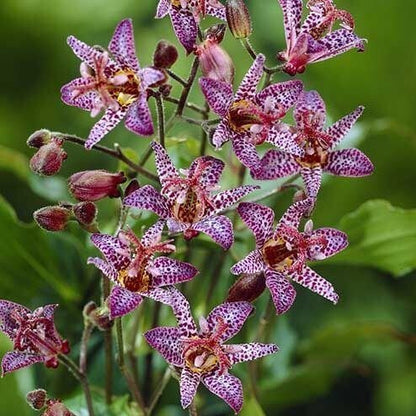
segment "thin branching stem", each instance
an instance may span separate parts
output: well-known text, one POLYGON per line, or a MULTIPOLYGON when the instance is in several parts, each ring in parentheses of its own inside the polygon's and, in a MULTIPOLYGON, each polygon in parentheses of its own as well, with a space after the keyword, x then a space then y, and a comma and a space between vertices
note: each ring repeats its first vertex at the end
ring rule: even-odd
POLYGON ((183 86, 186 86, 187 84, 186 80, 185 80, 181 77, 169 69, 165 69, 166 73, 173 79, 179 83, 183 86))
POLYGON ((172 373, 170 368, 168 367, 163 375, 161 380, 157 385, 157 387, 151 398, 150 403, 147 409, 149 415, 151 414, 157 404, 172 376, 172 373))
POLYGON ((179 103, 177 108, 176 113, 178 116, 182 116, 188 97, 198 71, 199 63, 199 58, 195 56, 191 69, 190 74, 187 81, 187 85, 183 88, 182 93, 179 99, 179 103))
POLYGON ((159 142, 163 148, 164 146, 165 148, 165 119, 163 103, 162 99, 160 95, 161 94, 156 94, 155 97, 157 108, 157 112, 158 132, 158 136, 159 142))

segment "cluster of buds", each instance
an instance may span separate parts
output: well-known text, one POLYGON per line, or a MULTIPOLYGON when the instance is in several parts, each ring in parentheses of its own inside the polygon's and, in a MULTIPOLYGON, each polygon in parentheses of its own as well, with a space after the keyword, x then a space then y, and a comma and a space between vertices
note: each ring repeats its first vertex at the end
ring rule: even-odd
POLYGON ((30 407, 35 410, 44 410, 42 416, 75 416, 60 400, 54 399, 48 399, 47 392, 43 389, 36 389, 29 392, 26 396, 26 400, 30 407))
POLYGON ((95 327, 102 331, 110 329, 113 325, 113 320, 110 319, 108 308, 106 306, 102 307, 98 307, 95 302, 91 301, 84 306, 83 313, 84 319, 86 323, 95 327))

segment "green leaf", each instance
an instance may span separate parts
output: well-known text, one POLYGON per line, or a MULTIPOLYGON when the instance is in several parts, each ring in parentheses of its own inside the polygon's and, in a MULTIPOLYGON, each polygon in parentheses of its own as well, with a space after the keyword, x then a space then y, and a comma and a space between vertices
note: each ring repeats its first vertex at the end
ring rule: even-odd
POLYGON ((0 146, 0 169, 9 171, 13 173, 21 179, 27 181, 31 173, 29 167, 29 162, 27 157, 21 153, 13 149, 4 146, 0 146))
POLYGON ((349 242, 349 248, 327 261, 332 264, 348 264, 374 267, 390 273, 397 277, 405 275, 416 268, 416 210, 410 210, 394 207, 388 202, 383 200, 373 200, 365 203, 354 212, 347 215, 340 221, 339 228, 348 234, 349 242))
POLYGON ((241 413, 240 411, 240 416, 254 416, 252 415, 261 416, 266 416, 265 412, 263 410, 258 402, 255 397, 251 396, 251 397, 245 399, 243 407, 241 413))

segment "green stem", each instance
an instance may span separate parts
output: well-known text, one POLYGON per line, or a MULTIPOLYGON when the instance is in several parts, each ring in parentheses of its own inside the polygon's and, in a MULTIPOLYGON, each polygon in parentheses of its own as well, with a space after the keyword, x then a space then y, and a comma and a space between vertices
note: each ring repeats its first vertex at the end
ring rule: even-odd
POLYGON ((169 367, 168 367, 165 372, 160 382, 158 383, 157 388, 152 397, 149 405, 147 411, 148 409, 148 414, 150 415, 154 409, 162 394, 170 380, 172 375, 172 373, 169 367))
POLYGON ((157 107, 157 112, 158 130, 158 134, 159 142, 163 148, 164 146, 165 148, 165 118, 164 113, 163 102, 161 97, 160 94, 155 95, 155 96, 157 107))
POLYGON ((190 74, 188 78, 186 86, 184 86, 179 102, 176 112, 177 116, 182 116, 188 97, 194 81, 197 74, 197 72, 199 64, 199 59, 200 58, 196 57, 195 58, 192 65, 190 74))
POLYGON ((165 70, 170 77, 179 83, 183 86, 186 86, 187 84, 186 80, 185 80, 181 77, 169 69, 165 69, 165 70))

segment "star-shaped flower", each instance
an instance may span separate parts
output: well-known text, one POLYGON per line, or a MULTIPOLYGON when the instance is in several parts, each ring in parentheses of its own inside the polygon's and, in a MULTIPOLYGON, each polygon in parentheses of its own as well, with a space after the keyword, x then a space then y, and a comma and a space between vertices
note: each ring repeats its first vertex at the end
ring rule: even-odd
POLYGON ((183 232, 186 239, 190 239, 202 232, 208 235, 217 243, 225 249, 229 249, 233 242, 233 232, 231 220, 223 215, 218 215, 219 212, 236 203, 249 193, 259 188, 258 186, 246 185, 214 194, 213 191, 218 189, 218 183, 225 164, 220 160, 209 156, 197 157, 188 170, 181 170, 182 176, 176 169, 164 148, 154 141, 153 146, 156 157, 156 165, 162 188, 160 193, 150 185, 146 185, 126 197, 124 201, 124 205, 154 211, 161 219, 166 220, 169 231, 173 233, 183 232))
POLYGON ((42 361, 46 367, 55 368, 58 366, 58 355, 69 353, 69 345, 67 341, 62 339, 55 327, 53 319, 55 308, 59 305, 47 305, 36 309, 32 312, 27 308, 19 304, 5 300, 0 300, 0 330, 6 334, 13 342, 13 351, 5 354, 2 360, 2 377, 6 374, 19 369, 42 361))
POLYGON ((157 9, 155 18, 162 18, 169 14, 174 31, 179 41, 184 47, 188 53, 191 53, 194 49, 198 33, 198 25, 200 18, 210 15, 226 21, 225 7, 217 0, 160 0, 157 9))
POLYGON ((207 78, 200 79, 200 86, 212 110, 219 115, 222 119, 213 136, 213 142, 218 150, 226 141, 231 140, 234 152, 241 163, 250 168, 256 167, 260 160, 255 146, 265 142, 276 144, 281 125, 280 121, 295 103, 303 88, 302 82, 297 80, 273 84, 257 93, 256 90, 263 73, 263 67, 265 60, 264 55, 258 55, 234 96, 231 84, 207 78))
POLYGON ((331 0, 314 0, 307 2, 310 12, 303 23, 301 24, 303 5, 301 0, 279 0, 284 16, 284 26, 287 49, 278 54, 278 59, 285 62, 283 70, 291 75, 304 72, 307 64, 323 61, 354 48, 363 51, 365 47, 365 40, 360 38, 353 32, 354 26, 354 21, 350 13, 344 10, 338 10, 331 0), (338 20, 343 28, 333 31, 333 27, 338 20))
POLYGON ((287 126, 280 131, 277 140, 282 151, 273 149, 266 152, 258 168, 252 170, 252 178, 266 180, 279 178, 300 172, 303 178, 309 197, 316 198, 321 184, 322 171, 335 175, 347 177, 360 177, 370 175, 374 169, 373 165, 366 155, 356 148, 337 150, 332 150, 341 142, 365 109, 361 106, 332 125, 325 129, 326 113, 325 104, 316 90, 302 93, 295 107, 294 116, 296 123, 296 128, 287 126))
POLYGON ((248 254, 245 258, 232 267, 231 272, 235 274, 264 272, 267 286, 270 291, 278 315, 286 312, 292 305, 295 299, 296 293, 290 281, 295 281, 336 304, 338 300, 338 296, 331 284, 306 265, 306 261, 321 260, 336 254, 347 247, 347 236, 341 231, 331 228, 321 228, 314 231, 312 221, 306 223, 304 232, 298 232, 300 221, 313 205, 311 197, 292 205, 282 217, 275 230, 273 230, 274 214, 273 210, 265 206, 253 203, 241 203, 238 208, 238 212, 244 222, 253 233, 256 241, 256 249, 248 254))
POLYGON ((147 90, 149 86, 164 79, 164 74, 159 70, 152 68, 141 69, 135 53, 134 37, 131 19, 125 19, 119 23, 110 42, 108 49, 112 56, 106 51, 97 47, 91 47, 72 36, 68 37, 67 41, 77 57, 81 59, 81 77, 74 80, 62 87, 61 92, 61 98, 67 104, 91 112, 91 116, 95 117, 101 110, 105 111, 103 116, 92 128, 85 146, 89 149, 98 142, 125 117, 125 127, 138 135, 147 136, 152 135, 154 130, 151 115, 147 101, 148 97, 147 90))
POLYGON ((89 258, 88 263, 93 264, 115 283, 107 301, 110 311, 111 319, 125 315, 139 306, 145 296, 161 302, 169 304, 171 296, 169 291, 161 287, 191 280, 199 271, 190 264, 164 256, 155 258, 156 253, 169 254, 176 250, 171 240, 161 241, 164 224, 161 220, 154 225, 149 228, 140 241, 131 230, 120 232, 117 237, 104 234, 92 234, 91 241, 101 251, 105 259, 97 258, 89 258))
POLYGON ((222 304, 213 309, 206 319, 201 317, 199 321, 199 330, 193 319, 188 302, 179 292, 172 304, 174 312, 178 320, 178 327, 160 327, 152 329, 144 334, 147 342, 161 354, 169 364, 181 368, 180 388, 181 402, 183 408, 189 407, 201 382, 213 393, 222 399, 237 413, 241 410, 243 403, 243 391, 241 381, 228 372, 235 363, 256 359, 278 351, 278 347, 274 344, 249 343, 245 344, 224 344, 231 338, 239 332, 246 320, 253 311, 253 306, 247 302, 235 302, 222 304))

